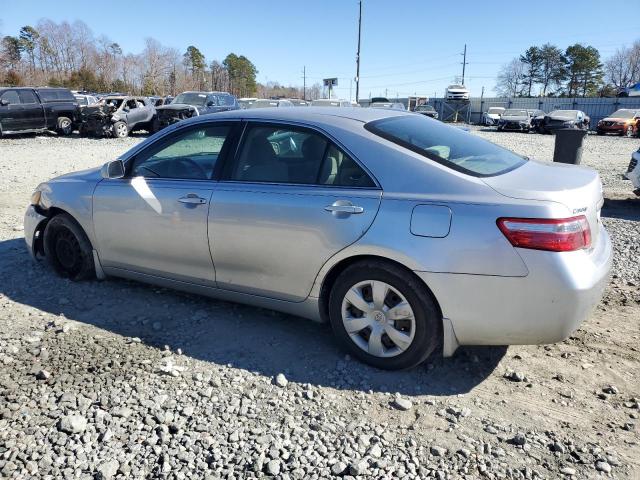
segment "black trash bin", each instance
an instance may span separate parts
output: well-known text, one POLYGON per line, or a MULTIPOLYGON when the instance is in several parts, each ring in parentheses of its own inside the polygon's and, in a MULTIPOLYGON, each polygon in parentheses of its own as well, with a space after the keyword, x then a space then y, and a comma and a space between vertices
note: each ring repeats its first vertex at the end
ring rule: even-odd
POLYGON ((586 130, 576 129, 560 129, 556 131, 555 145, 553 161, 555 162, 578 165, 581 161, 584 136, 588 135, 586 130))

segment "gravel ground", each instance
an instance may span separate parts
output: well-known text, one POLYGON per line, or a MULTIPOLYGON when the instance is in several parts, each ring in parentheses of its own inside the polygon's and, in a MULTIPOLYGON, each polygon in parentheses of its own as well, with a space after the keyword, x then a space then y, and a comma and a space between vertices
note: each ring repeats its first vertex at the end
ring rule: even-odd
MULTIPOLYGON (((630 197, 630 184, 620 178, 639 140, 589 136, 582 162, 598 169, 604 181, 606 201, 602 216, 615 244, 614 277, 601 303, 576 334, 558 345, 460 349, 453 359, 435 359, 409 372, 380 372, 354 361, 336 348, 328 327, 269 311, 197 297, 122 280, 74 283, 56 277, 44 262, 33 263, 25 250, 20 228, 24 208, 35 185, 54 175, 99 164, 123 152, 142 138, 94 140, 40 136, 0 140, 0 371, 0 478, 321 478, 547 478, 640 478, 640 451, 637 421, 640 410, 640 280, 639 275, 640 201, 630 197)), ((500 133, 474 128, 475 133, 523 154, 545 160, 552 158, 553 136, 500 133)))

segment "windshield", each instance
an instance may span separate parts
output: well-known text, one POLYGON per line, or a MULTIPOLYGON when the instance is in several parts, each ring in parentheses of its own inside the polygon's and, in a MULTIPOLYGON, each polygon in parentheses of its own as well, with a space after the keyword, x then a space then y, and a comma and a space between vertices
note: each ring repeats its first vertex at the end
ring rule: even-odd
POLYGON ((511 109, 507 109, 509 110, 505 110, 502 116, 527 116, 528 114, 527 110, 511 109))
POLYGON ((504 109, 502 108, 489 108, 488 111, 489 114, 500 114, 504 112, 504 109))
POLYGON ((557 110, 550 112, 548 115, 551 117, 558 117, 573 118, 577 118, 577 116, 578 112, 573 110, 557 110))
POLYGON ((480 177, 493 176, 508 172, 520 166, 526 162, 526 158, 519 156, 512 152, 455 127, 448 126, 442 123, 429 121, 427 117, 410 115, 394 117, 378 120, 365 124, 365 128, 373 133, 448 167, 461 172, 480 177))
POLYGON ((609 115, 609 117, 616 118, 634 118, 636 112, 632 110, 624 109, 620 109, 609 115))
POLYGON ((194 106, 205 106, 207 98, 207 94, 198 93, 182 93, 176 96, 172 103, 175 104, 186 104, 194 106))

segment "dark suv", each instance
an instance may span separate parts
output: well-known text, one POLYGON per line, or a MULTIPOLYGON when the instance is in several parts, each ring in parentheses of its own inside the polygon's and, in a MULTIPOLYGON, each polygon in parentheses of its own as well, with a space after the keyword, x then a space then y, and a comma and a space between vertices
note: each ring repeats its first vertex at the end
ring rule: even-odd
POLYGON ((71 91, 65 88, 37 88, 9 87, 0 89, 0 135, 13 133, 34 132, 39 132, 47 130, 54 131, 62 135, 71 135, 78 118, 79 108, 78 103, 71 91))

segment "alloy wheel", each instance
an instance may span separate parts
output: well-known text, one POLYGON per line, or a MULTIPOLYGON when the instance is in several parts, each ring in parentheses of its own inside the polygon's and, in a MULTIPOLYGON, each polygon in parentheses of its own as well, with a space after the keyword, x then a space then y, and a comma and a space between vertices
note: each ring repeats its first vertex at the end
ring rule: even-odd
POLYGON ((394 287, 384 282, 376 280, 366 280, 353 285, 346 293, 342 302, 342 320, 346 331, 351 339, 358 347, 371 355, 378 357, 394 357, 406 351, 412 343, 415 333, 416 323, 413 309, 404 296, 394 287))

